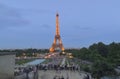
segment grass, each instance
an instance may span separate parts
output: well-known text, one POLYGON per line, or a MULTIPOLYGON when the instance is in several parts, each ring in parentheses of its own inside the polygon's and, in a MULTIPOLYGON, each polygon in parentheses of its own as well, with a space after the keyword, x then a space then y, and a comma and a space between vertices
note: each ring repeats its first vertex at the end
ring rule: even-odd
POLYGON ((16 64, 21 65, 32 61, 36 59, 22 59, 24 60, 20 60, 16 61, 16 64))

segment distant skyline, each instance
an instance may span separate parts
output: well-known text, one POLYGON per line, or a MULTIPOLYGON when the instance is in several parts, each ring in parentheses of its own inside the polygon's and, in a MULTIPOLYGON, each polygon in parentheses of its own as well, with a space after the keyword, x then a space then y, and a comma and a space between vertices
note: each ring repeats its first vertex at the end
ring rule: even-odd
POLYGON ((59 14, 60 32, 63 44, 65 48, 78 48, 87 47, 93 43, 102 42, 106 44, 108 44, 112 42, 120 42, 120 35, 119 37, 120 31, 120 0, 63 0, 13 0, 0 0, 0 49, 4 49, 27 48, 50 48, 53 42, 55 34, 55 29, 56 13, 58 12, 59 14))

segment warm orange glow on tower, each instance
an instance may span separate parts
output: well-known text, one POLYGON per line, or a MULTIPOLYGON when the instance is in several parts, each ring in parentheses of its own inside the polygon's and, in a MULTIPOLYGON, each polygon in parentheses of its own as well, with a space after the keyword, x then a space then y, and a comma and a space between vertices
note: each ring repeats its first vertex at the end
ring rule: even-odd
POLYGON ((54 52, 57 47, 59 47, 63 52, 64 50, 64 49, 60 35, 59 26, 59 14, 57 12, 56 17, 56 32, 55 36, 54 41, 51 48, 49 50, 50 52, 54 52), (58 44, 57 42, 58 40, 58 44))

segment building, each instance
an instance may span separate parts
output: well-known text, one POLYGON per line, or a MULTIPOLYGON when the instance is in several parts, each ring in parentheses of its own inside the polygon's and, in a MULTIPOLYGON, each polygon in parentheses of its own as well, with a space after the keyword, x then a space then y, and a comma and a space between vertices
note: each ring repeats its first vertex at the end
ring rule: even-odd
POLYGON ((14 73, 15 59, 15 53, 7 52, 0 52, 0 79, 14 79, 14 73))

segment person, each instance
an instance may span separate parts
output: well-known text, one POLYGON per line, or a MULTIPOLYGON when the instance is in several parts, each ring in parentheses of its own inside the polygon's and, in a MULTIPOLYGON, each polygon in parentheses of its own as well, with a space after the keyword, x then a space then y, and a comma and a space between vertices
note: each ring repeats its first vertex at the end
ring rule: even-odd
POLYGON ((69 76, 67 72, 67 78, 65 79, 69 79, 69 76))
POLYGON ((64 79, 63 75, 61 78, 62 79, 64 79))
POLYGON ((69 77, 68 75, 66 79, 69 79, 69 77))
POLYGON ((35 79, 36 73, 37 75, 37 69, 35 65, 33 68, 34 75, 34 79, 35 79))
POLYGON ((58 78, 59 79, 61 79, 59 75, 58 78))
POLYGON ((55 75, 53 79, 56 79, 57 76, 55 75))
POLYGON ((28 68, 25 68, 24 71, 26 74, 26 79, 29 79, 29 72, 30 72, 28 68))
POLYGON ((48 68, 46 67, 48 66, 45 66, 45 70, 46 72, 48 68))
POLYGON ((83 78, 86 79, 90 79, 88 74, 85 74, 87 75, 83 78))
POLYGON ((86 79, 90 79, 88 74, 87 73, 86 79))

